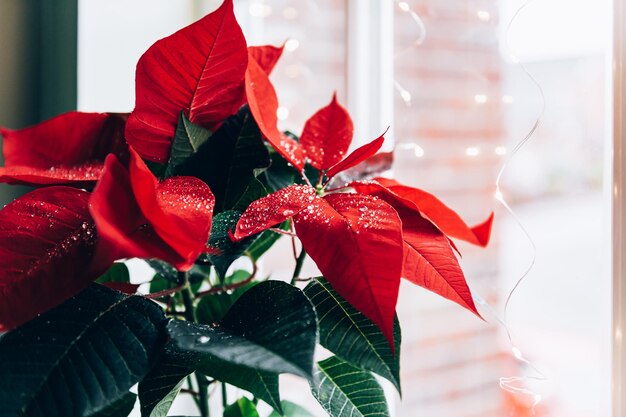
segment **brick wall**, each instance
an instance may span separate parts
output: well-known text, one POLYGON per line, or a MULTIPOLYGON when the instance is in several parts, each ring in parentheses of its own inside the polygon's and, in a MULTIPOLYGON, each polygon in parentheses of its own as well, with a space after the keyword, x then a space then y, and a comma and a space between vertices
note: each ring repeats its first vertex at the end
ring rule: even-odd
MULTIPOLYGON (((395 100, 396 176, 400 181, 433 192, 458 211, 471 222, 481 221, 494 207, 494 179, 502 158, 504 138, 504 112, 507 99, 502 97, 502 63, 498 47, 498 13, 496 1, 468 1, 414 0, 406 3, 422 18, 427 36, 421 45, 414 45, 419 36, 419 27, 400 6, 395 10, 395 75, 397 83, 412 96, 409 106, 398 93, 395 100)), ((398 313, 403 324, 402 369, 403 400, 397 404, 398 416, 426 415, 430 417, 500 417, 507 414, 497 379, 511 371, 509 357, 502 348, 500 331, 496 325, 483 322, 457 306, 406 283, 402 289, 398 313)), ((498 305, 497 268, 498 243, 496 238, 486 251, 461 245, 462 263, 470 286, 493 305, 498 305)))
MULTIPOLYGON (((497 4, 495 0, 475 1, 414 0, 407 2, 423 19, 429 34, 423 44, 414 46, 420 32, 414 21, 395 4, 395 79, 411 96, 410 108, 396 93, 394 129, 396 144, 394 173, 399 180, 435 193, 473 223, 482 221, 493 208, 494 178, 502 157, 495 152, 504 142, 503 126, 502 71, 497 39, 497 4), (468 148, 478 148, 478 156, 467 156, 468 148)), ((510 361, 501 348, 499 330, 495 325, 487 324, 461 308, 408 283, 403 283, 398 311, 403 328, 402 373, 403 399, 392 403, 398 417, 421 415, 432 417, 502 417, 505 409, 497 378, 510 372, 510 361)), ((290 110, 281 127, 300 133, 303 122, 318 108, 327 103, 333 90, 337 90, 342 101, 346 90, 345 0, 323 0, 302 2, 274 0, 265 3, 264 16, 243 23, 250 43, 281 43, 288 38, 298 40, 298 48, 286 52, 272 76, 281 104, 290 110)), ((471 286, 492 304, 498 303, 497 270, 498 241, 494 241, 487 251, 460 245, 464 258, 462 262, 471 286)), ((293 268, 290 239, 284 238, 263 261, 263 271, 277 278, 288 278, 293 268)), ((285 397, 294 399, 323 414, 312 398, 303 399, 306 384, 287 376, 282 386, 285 397)), ((249 14, 251 2, 241 2, 239 12, 249 14)), ((303 275, 317 273, 313 264, 307 263, 303 275)))

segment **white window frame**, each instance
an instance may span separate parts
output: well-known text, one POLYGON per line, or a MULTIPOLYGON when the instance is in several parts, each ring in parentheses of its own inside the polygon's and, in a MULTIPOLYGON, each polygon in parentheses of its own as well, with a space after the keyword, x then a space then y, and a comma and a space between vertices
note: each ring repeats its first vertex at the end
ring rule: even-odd
POLYGON ((624 120, 626 116, 626 40, 626 6, 623 0, 615 0, 613 4, 614 17, 613 26, 613 78, 613 156, 612 160, 613 182, 611 189, 611 194, 613 202, 612 224, 613 260, 613 328, 612 387, 613 417, 626 417, 626 347, 624 343, 624 334, 626 322, 626 258, 624 254, 626 246, 626 127, 624 120))

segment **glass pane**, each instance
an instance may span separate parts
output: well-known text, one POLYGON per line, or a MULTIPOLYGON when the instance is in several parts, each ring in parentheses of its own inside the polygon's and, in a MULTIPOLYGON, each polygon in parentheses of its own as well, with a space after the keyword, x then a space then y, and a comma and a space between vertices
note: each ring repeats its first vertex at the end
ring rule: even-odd
POLYGON ((415 0, 395 3, 395 81, 396 176, 404 182, 433 192, 475 224, 496 209, 495 233, 487 250, 460 245, 464 270, 474 294, 488 302, 491 308, 480 308, 488 323, 482 323, 458 307, 410 285, 403 287, 400 312, 404 333, 402 356, 403 400, 398 403, 398 416, 413 416, 417 411, 430 417, 517 416, 607 416, 610 409, 610 270, 608 221, 611 197, 603 193, 604 161, 608 132, 606 83, 610 2, 574 2, 520 2, 415 0), (512 296, 506 319, 515 345, 532 366, 515 358, 504 327, 497 321, 505 318, 504 303, 535 257, 535 264, 512 296), (497 173, 510 156, 501 184, 501 194, 512 207, 522 226, 494 199, 497 173), (511 154, 529 133, 539 118, 541 125, 516 155, 511 154), (512 383, 508 390, 499 387, 500 377, 528 377, 512 383), (512 393, 515 387, 529 392, 512 393), (509 30, 509 21, 519 11, 509 30))

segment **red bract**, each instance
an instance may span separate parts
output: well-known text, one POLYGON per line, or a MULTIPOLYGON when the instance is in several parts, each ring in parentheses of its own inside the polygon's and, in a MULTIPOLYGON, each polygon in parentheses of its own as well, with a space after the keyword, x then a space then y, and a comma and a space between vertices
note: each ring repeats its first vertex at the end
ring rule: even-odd
MULTIPOLYGON (((348 184, 358 192, 379 197, 393 206, 401 218, 405 251, 404 265, 402 276, 415 283, 461 305, 479 316, 463 273, 453 252, 453 244, 449 239, 446 230, 458 232, 464 224, 466 235, 474 236, 472 231, 453 210, 437 200, 437 204, 433 203, 434 196, 417 189, 401 185, 395 181, 379 179, 371 182, 356 182, 348 184), (422 206, 408 197, 412 195, 422 195, 427 194, 431 205, 426 207, 428 215, 441 221, 438 225, 423 215, 422 206), (391 188, 384 187, 381 183, 389 184, 391 188), (400 188, 401 193, 394 192, 400 188), (446 229, 440 228, 442 224, 446 229)), ((477 227, 485 238, 480 245, 487 245, 493 217, 493 213, 486 222, 477 227)))
POLYGON ((245 38, 234 16, 232 0, 226 0, 219 8, 202 19, 155 43, 138 61, 136 73, 136 106, 128 121, 126 129, 126 138, 142 157, 155 162, 167 162, 180 112, 184 110, 192 122, 214 130, 229 116, 237 111, 244 93, 243 81, 247 63, 247 51, 245 38))
POLYGON ((132 257, 157 258, 167 261, 180 270, 189 270, 199 254, 206 250, 211 224, 214 198, 208 186, 199 179, 192 177, 171 177, 159 183, 133 149, 128 170, 113 156, 107 157, 105 174, 94 190, 90 203, 91 212, 96 224, 100 238, 98 249, 98 258, 102 258, 109 262, 119 259, 132 257))
POLYGON ((460 305, 480 316, 475 306, 472 295, 460 266, 451 246, 449 239, 430 222, 418 213, 399 206, 393 206, 401 217, 404 245, 404 258, 402 276, 408 280, 460 305))
POLYGON ((398 216, 391 206, 379 199, 359 194, 332 194, 322 198, 315 199, 315 203, 295 216, 296 233, 301 240, 304 248, 315 262, 323 275, 338 293, 379 327, 393 349, 393 324, 399 289, 403 255, 401 224, 398 216))
POLYGON ((249 46, 248 49, 249 55, 249 59, 253 59, 264 71, 268 75, 270 75, 282 54, 285 45, 278 47, 271 45, 264 45, 262 46, 249 46))
POLYGON ((81 290, 97 276, 90 265, 96 240, 95 228, 88 209, 89 193, 74 188, 57 186, 35 190, 19 198, 0 211, 0 305, 0 330, 6 330, 17 326, 31 319, 38 314, 61 303, 81 290))
POLYGON ((246 92, 247 101, 249 105, 250 111, 258 125, 263 135, 276 151, 284 158, 294 166, 297 170, 302 171, 304 167, 304 157, 302 148, 300 144, 287 136, 278 129, 278 121, 277 117, 278 101, 275 90, 271 83, 265 70, 256 61, 252 55, 250 55, 245 76, 246 92))
POLYGON ((344 156, 352 141, 354 129, 352 120, 345 108, 338 104, 335 94, 329 104, 317 112, 310 118, 306 122, 301 136, 300 137, 300 142, 303 147, 305 155, 313 167, 322 170, 328 169, 339 162, 344 156))
POLYGON ((431 194, 419 189, 403 185, 394 180, 383 178, 376 178, 373 183, 365 184, 351 184, 361 192, 368 194, 379 192, 390 193, 402 201, 409 207, 415 208, 426 218, 430 220, 445 234, 450 237, 460 239, 476 245, 484 247, 488 244, 490 237, 493 218, 493 213, 482 223, 473 227, 468 226, 457 213, 431 194))
POLYGON ((379 137, 371 142, 356 149, 351 153, 347 157, 330 168, 326 174, 328 178, 332 178, 337 174, 353 167, 364 161, 374 155, 383 145, 385 132, 379 137))
POLYGON ((307 252, 316 263, 322 273, 330 283, 345 299, 379 326, 393 346, 393 324, 403 258, 401 226, 398 216, 391 206, 379 199, 359 194, 332 194, 322 198, 315 196, 315 191, 312 187, 295 185, 273 193, 252 203, 240 218, 235 230, 234 239, 239 240, 260 232, 293 216, 296 227, 296 232, 307 252))
POLYGON ((253 202, 247 209, 244 215, 238 223, 233 237, 238 240, 258 233, 266 229, 283 222, 303 210, 308 206, 312 204, 316 197, 314 189, 308 186, 292 185, 253 202))
POLYGON ((68 112, 31 127, 18 130, 0 129, 3 140, 2 148, 5 160, 5 166, 0 168, 0 182, 40 185, 63 184, 73 184, 82 185, 96 182, 102 173, 104 159, 109 152, 122 156, 128 152, 123 136, 126 115, 95 113, 68 112))

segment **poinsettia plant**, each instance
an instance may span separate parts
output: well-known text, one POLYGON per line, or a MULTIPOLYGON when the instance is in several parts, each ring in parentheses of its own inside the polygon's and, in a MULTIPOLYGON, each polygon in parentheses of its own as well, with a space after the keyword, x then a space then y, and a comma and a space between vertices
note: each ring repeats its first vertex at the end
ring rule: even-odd
POLYGON ((278 99, 269 77, 283 49, 272 46, 248 47, 233 12, 232 0, 226 0, 215 12, 151 46, 136 65, 136 107, 130 115, 69 112, 24 130, 1 129, 5 166, 0 169, 0 181, 38 187, 0 210, 0 388, 0 409, 5 416, 121 416, 129 414, 138 397, 142 416, 165 417, 178 394, 192 396, 202 416, 209 416, 209 396, 217 385, 222 391, 224 416, 258 416, 258 401, 267 403, 276 415, 309 415, 297 405, 280 401, 279 375, 286 372, 308 379, 313 395, 330 415, 388 415, 384 392, 374 374, 387 379, 399 390, 400 324, 395 315, 401 277, 445 297, 479 316, 455 253, 454 237, 483 247, 488 243, 493 217, 472 228, 433 195, 386 178, 341 180, 341 174, 377 156, 385 134, 348 154, 353 137, 353 122, 336 97, 307 120, 299 137, 279 130, 277 117, 278 99), (257 261, 284 235, 302 243, 291 283, 257 276, 257 261), (124 259, 143 258, 155 270, 148 278, 132 281, 124 259), (319 277, 300 276, 307 254, 322 272, 319 277), (250 396, 228 398, 228 384, 249 392, 250 396), (315 352, 319 344, 333 355, 322 360, 315 352), (242 268, 240 259, 247 259, 253 268, 242 268))

